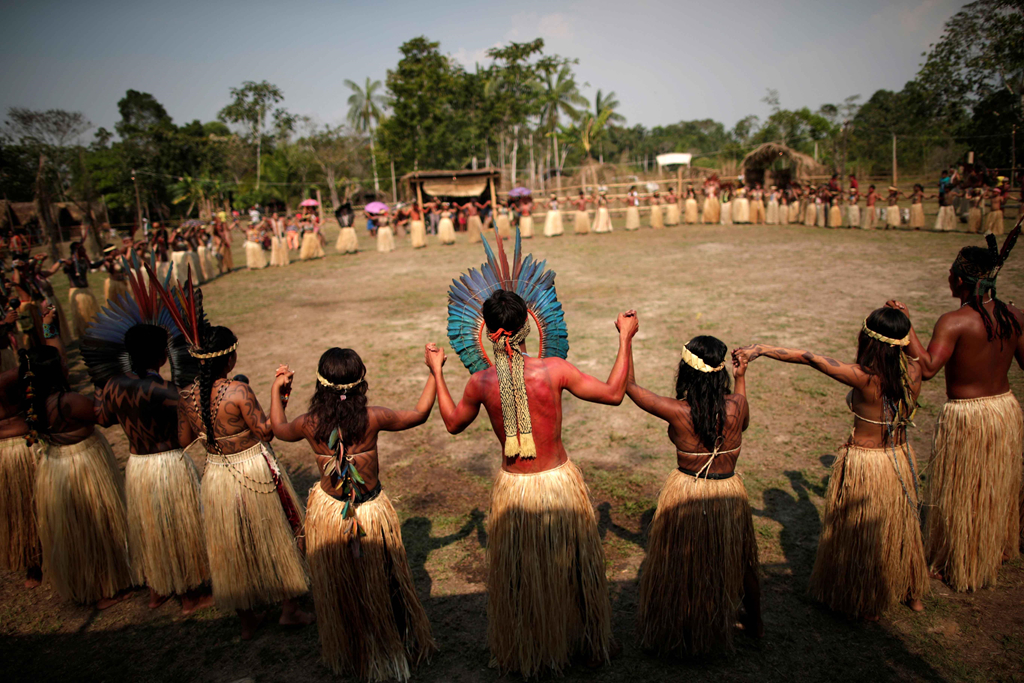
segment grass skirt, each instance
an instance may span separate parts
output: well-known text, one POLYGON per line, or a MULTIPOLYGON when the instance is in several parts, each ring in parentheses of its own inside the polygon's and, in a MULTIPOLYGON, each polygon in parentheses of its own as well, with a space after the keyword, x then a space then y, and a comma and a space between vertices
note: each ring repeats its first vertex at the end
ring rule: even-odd
POLYGON ((409 568, 398 517, 385 492, 355 508, 355 516, 364 535, 360 538, 352 521, 341 517, 345 504, 326 494, 317 483, 309 492, 306 526, 307 551, 323 661, 337 675, 351 674, 369 681, 409 680, 412 667, 425 661, 436 648, 431 636, 429 621, 416 593, 409 568))
POLYGON ((42 548, 43 573, 61 597, 83 604, 90 604, 115 595, 132 584, 128 553, 127 528, 123 480, 110 446, 102 434, 96 432, 82 442, 72 445, 45 445, 37 468, 35 505, 42 548))
POLYGON ((673 470, 659 495, 657 511, 650 529, 647 555, 641 570, 638 621, 641 646, 645 649, 681 657, 706 655, 718 650, 732 650, 732 635, 743 596, 744 575, 749 570, 758 571, 758 551, 746 489, 738 476, 720 480, 701 479, 673 470))
POLYGON ((130 456, 125 469, 129 554, 135 584, 148 586, 162 596, 179 595, 198 587, 210 578, 200 506, 198 477, 192 460, 180 449, 161 453, 130 456))
POLYGON ((307 576, 297 542, 285 513, 271 473, 269 461, 278 472, 284 489, 301 517, 302 509, 286 472, 278 466, 269 445, 260 443, 244 451, 229 455, 209 453, 201 488, 201 502, 214 599, 222 610, 247 609, 296 597, 307 592, 307 576))
POLYGON ((438 239, 441 244, 446 245, 456 244, 456 238, 453 221, 449 218, 441 218, 438 225, 438 239))
POLYGON ((816 220, 816 207, 814 202, 807 201, 804 210, 804 218, 803 222, 805 227, 814 227, 816 220))
POLYGON ((220 269, 221 273, 226 273, 234 270, 233 253, 230 243, 220 245, 219 252, 221 256, 220 269))
POLYGON ((561 236, 564 232, 561 211, 554 209, 548 211, 545 217, 544 234, 546 237, 561 236))
POLYGON ((533 231, 533 216, 520 216, 519 223, 520 233, 522 238, 532 238, 534 234, 533 231))
POLYGON ((494 662, 503 671, 517 671, 528 678, 550 668, 558 674, 575 655, 609 662, 610 606, 605 576, 604 557, 592 504, 580 471, 573 463, 567 462, 557 468, 536 474, 512 474, 501 470, 492 489, 487 550, 488 572, 488 641, 494 662))
POLYGON ((839 206, 834 205, 829 208, 828 226, 832 228, 837 228, 842 227, 842 212, 839 206))
POLYGON ((847 207, 847 216, 848 226, 851 228, 856 228, 861 226, 861 216, 860 207, 856 205, 851 205, 847 207))
POLYGON ((340 253, 346 254, 349 253, 357 253, 359 247, 357 234, 353 227, 344 227, 340 230, 336 245, 336 250, 340 253))
POLYGON ((197 254, 199 258, 202 276, 205 282, 215 279, 219 275, 219 271, 216 259, 213 255, 213 250, 205 245, 201 243, 197 249, 197 254))
POLYGON ((595 233, 607 233, 613 230, 610 214, 606 207, 600 207, 596 210, 595 219, 591 231, 595 233))
POLYGON ((277 237, 275 236, 271 238, 271 245, 270 266, 279 267, 288 266, 290 263, 290 257, 285 237, 277 237))
POLYGON ((471 244, 476 243, 480 243, 482 240, 481 231, 482 233, 482 222, 479 216, 469 216, 467 219, 467 231, 469 235, 469 241, 471 244))
POLYGON ((751 221, 750 222, 754 224, 765 224, 765 206, 763 200, 754 200, 750 202, 751 221))
POLYGON ((681 214, 678 203, 671 203, 667 205, 665 224, 667 226, 674 226, 679 225, 681 214))
POLYGON ((388 253, 396 249, 393 232, 390 226, 382 226, 377 229, 376 244, 377 251, 383 253, 388 253))
POLYGON ((635 206, 629 206, 626 208, 625 219, 625 230, 638 230, 640 227, 640 219, 639 208, 635 206))
POLYGON ((721 206, 718 197, 705 197, 703 204, 702 223, 707 224, 718 224, 720 221, 720 216, 721 206))
POLYGON ((721 203, 719 212, 720 218, 719 223, 722 225, 733 225, 732 214, 732 202, 730 201, 725 202, 721 203))
POLYGON ((25 438, 20 436, 0 440, 0 491, 4 492, 0 498, 0 568, 10 571, 22 571, 40 564, 40 545, 34 509, 34 496, 37 464, 35 453, 26 445, 25 438))
POLYGON ((911 204, 910 209, 909 227, 913 229, 920 229, 925 227, 925 217, 923 208, 923 204, 919 203, 911 204))
POLYGON ((510 238, 512 233, 510 220, 508 215, 499 213, 495 218, 495 223, 494 224, 500 237, 505 238, 510 238))
POLYGON ((918 497, 914 484, 915 461, 913 450, 907 445, 891 449, 874 449, 848 445, 840 449, 829 479, 823 524, 810 583, 810 596, 836 611, 854 617, 874 617, 905 600, 922 598, 928 591, 929 582, 918 513, 918 497))
POLYGON ((991 211, 986 215, 984 223, 984 232, 999 236, 1004 235, 1004 215, 1002 210, 997 211, 991 211))
POLYGON ((956 214, 953 206, 939 206, 935 224, 935 230, 940 231, 954 231, 956 227, 956 214))
POLYGON ((877 218, 877 207, 867 207, 867 205, 862 213, 862 217, 861 228, 868 230, 875 229, 877 218))
POLYGON ((968 226, 967 231, 970 233, 980 233, 982 230, 983 221, 982 220, 982 210, 978 207, 973 207, 969 209, 968 218, 968 226))
POLYGON ((306 232, 302 239, 300 251, 300 260, 307 260, 318 259, 324 257, 325 253, 320 243, 318 235, 313 232, 306 232))
POLYGON ((588 234, 590 231, 590 224, 588 211, 583 210, 576 210, 574 216, 574 234, 588 234))
POLYGON ((1011 391, 1001 395, 977 399, 946 401, 939 416, 932 453, 927 526, 928 557, 932 567, 941 572, 946 582, 956 591, 972 590, 996 584, 998 571, 1005 552, 1011 559, 1019 555, 1020 495, 1022 470, 1021 455, 1024 450, 1024 421, 1019 404, 1011 391))
POLYGON ((109 277, 104 280, 104 299, 108 302, 119 300, 121 296, 128 297, 128 287, 126 281, 116 280, 109 277))
POLYGON ((738 197, 732 200, 732 218, 734 223, 746 224, 751 222, 751 218, 750 203, 748 199, 744 197, 738 197))
POLYGON ((902 222, 900 210, 898 206, 886 206, 886 227, 897 228, 901 226, 902 222))
POLYGON ((414 248, 422 248, 427 246, 426 239, 426 228, 424 220, 412 220, 410 223, 410 234, 411 246, 414 248))
POLYGON ((650 224, 653 229, 661 229, 665 227, 664 214, 664 207, 661 205, 652 205, 650 213, 650 224))
POLYGON ((766 216, 764 223, 770 225, 776 225, 780 223, 779 214, 780 216, 780 207, 777 201, 771 200, 768 202, 766 216))
POLYGON ((247 269, 253 270, 265 268, 268 264, 262 247, 259 243, 251 241, 246 241, 245 244, 246 263, 247 269))
POLYGON ((687 198, 684 205, 685 208, 684 213, 684 220, 686 224, 696 224, 698 221, 698 207, 696 199, 692 198, 687 198))
POLYGON ((78 288, 72 287, 69 291, 69 304, 72 315, 72 331, 76 339, 82 339, 89 323, 93 322, 99 316, 100 308, 90 288, 78 288))
POLYGON ((800 215, 800 203, 795 200, 788 205, 788 213, 786 219, 786 223, 789 224, 794 225, 799 223, 800 215))

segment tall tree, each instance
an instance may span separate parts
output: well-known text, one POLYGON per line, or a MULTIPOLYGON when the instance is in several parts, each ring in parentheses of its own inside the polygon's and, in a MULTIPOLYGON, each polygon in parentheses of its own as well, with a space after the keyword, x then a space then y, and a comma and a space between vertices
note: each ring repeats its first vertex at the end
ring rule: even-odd
MULTIPOLYGON (((248 129, 250 140, 255 142, 257 154, 256 163, 256 192, 260 191, 262 143, 268 115, 275 104, 283 100, 283 93, 278 87, 265 80, 259 83, 246 80, 240 88, 231 88, 230 91, 233 101, 219 112, 218 117, 224 121, 243 125, 248 129)), ((278 108, 273 111, 273 118, 279 123, 290 115, 282 108, 278 108)))
POLYGON ((383 86, 379 80, 373 81, 367 76, 364 88, 345 78, 344 83, 352 92, 348 99, 349 110, 347 116, 348 123, 357 131, 368 134, 372 161, 374 180, 374 191, 380 193, 379 180, 375 152, 374 129, 384 117, 384 109, 387 104, 387 99, 381 90, 383 86))
POLYGON ((539 110, 536 85, 540 74, 553 68, 560 62, 559 58, 542 56, 544 42, 541 37, 527 43, 510 42, 507 46, 491 48, 486 54, 496 62, 490 69, 489 89, 499 107, 506 132, 510 133, 512 146, 510 179, 512 184, 516 183, 517 155, 521 128, 530 116, 537 114, 539 110), (530 62, 535 57, 540 58, 535 62, 530 62))
MULTIPOLYGON (((600 89, 595 94, 592 118, 596 121, 606 114, 606 121, 609 125, 618 124, 625 124, 626 118, 615 111, 620 105, 615 92, 611 91, 604 95, 600 89)), ((603 161, 603 145, 599 149, 603 161)))
POLYGON ((543 128, 551 138, 552 143, 553 163, 559 171, 559 188, 561 167, 558 144, 558 128, 562 114, 572 120, 579 116, 581 107, 588 106, 588 101, 580 93, 569 64, 564 63, 557 70, 551 69, 545 72, 539 95, 540 113, 543 128))
POLYGON ((329 191, 333 209, 337 210, 341 204, 338 192, 339 185, 349 183, 351 178, 357 176, 360 168, 359 151, 360 145, 364 144, 362 138, 353 135, 342 126, 333 127, 325 125, 322 129, 311 125, 306 135, 299 141, 309 152, 321 168, 329 191))

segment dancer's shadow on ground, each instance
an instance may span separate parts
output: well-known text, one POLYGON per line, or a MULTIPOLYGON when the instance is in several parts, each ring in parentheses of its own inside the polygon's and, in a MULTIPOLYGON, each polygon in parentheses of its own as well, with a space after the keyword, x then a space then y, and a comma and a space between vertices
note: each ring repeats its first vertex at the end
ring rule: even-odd
POLYGON ((457 542, 469 536, 475 529, 480 547, 487 547, 487 533, 484 524, 485 514, 475 507, 463 526, 454 533, 438 537, 431 536, 433 522, 430 518, 421 516, 409 518, 402 525, 402 535, 412 576, 417 587, 423 595, 429 596, 432 585, 432 580, 425 566, 431 552, 457 542))
POLYGON ((603 502, 597 506, 599 534, 603 540, 609 530, 621 539, 634 544, 643 550, 646 546, 647 534, 655 513, 655 508, 651 507, 643 512, 640 519, 639 532, 634 532, 615 523, 611 517, 611 503, 603 502))
POLYGON ((753 516, 774 520, 782 525, 779 542, 787 564, 794 574, 809 574, 816 552, 817 540, 821 530, 821 519, 817 508, 810 498, 811 493, 824 498, 827 486, 827 476, 819 483, 811 482, 802 471, 786 471, 782 473, 789 479, 792 492, 777 488, 766 489, 763 493, 764 506, 762 510, 753 509, 753 516))

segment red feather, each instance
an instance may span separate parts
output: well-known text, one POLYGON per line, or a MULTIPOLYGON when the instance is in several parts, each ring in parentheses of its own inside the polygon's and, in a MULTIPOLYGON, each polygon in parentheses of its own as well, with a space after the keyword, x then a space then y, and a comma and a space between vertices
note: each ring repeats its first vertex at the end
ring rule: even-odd
POLYGON ((503 245, 503 240, 500 235, 496 231, 497 252, 499 260, 499 265, 501 269, 498 275, 502 282, 503 289, 512 290, 512 281, 509 266, 508 258, 503 245))

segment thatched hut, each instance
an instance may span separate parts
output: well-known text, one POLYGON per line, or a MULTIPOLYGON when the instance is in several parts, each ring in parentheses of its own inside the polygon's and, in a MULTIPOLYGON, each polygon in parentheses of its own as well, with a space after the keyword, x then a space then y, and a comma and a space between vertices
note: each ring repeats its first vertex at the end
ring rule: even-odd
MULTIPOLYGON (((35 202, 11 202, 4 200, 0 203, 0 232, 7 232, 16 228, 22 228, 35 239, 42 239, 42 219, 39 214, 39 204, 35 202)), ((66 241, 81 233, 81 225, 90 223, 88 205, 71 202, 55 202, 50 205, 50 215, 59 227, 61 239, 66 241)), ((93 202, 91 207, 93 216, 100 225, 110 223, 105 206, 99 202, 93 202)))
POLYGON ((750 184, 760 182, 765 187, 776 185, 784 188, 795 180, 805 181, 814 175, 828 175, 828 169, 809 156, 780 143, 770 142, 761 145, 746 155, 741 163, 745 183, 750 184))
POLYGON ((424 195, 444 200, 464 199, 473 198, 483 201, 487 199, 496 199, 496 194, 501 182, 501 171, 496 168, 487 167, 479 169, 444 170, 433 170, 415 171, 402 176, 401 181, 408 184, 411 198, 422 203, 424 195))

